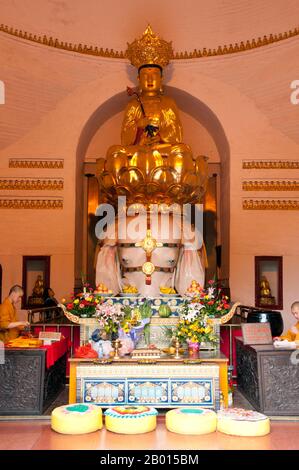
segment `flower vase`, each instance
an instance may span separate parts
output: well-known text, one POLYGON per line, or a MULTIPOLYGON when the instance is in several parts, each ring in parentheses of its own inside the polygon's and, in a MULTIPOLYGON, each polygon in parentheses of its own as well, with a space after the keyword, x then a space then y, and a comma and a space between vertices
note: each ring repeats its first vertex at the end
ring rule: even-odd
POLYGON ((188 342, 188 352, 189 358, 191 358, 196 359, 194 358, 199 358, 200 344, 199 342, 188 342))

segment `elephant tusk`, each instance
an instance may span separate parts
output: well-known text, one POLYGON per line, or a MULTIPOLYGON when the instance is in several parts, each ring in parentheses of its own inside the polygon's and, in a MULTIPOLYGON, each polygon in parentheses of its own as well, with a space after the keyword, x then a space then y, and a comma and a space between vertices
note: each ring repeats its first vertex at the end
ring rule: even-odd
POLYGON ((74 323, 79 323, 80 319, 79 317, 67 311, 66 306, 62 304, 61 303, 57 305, 63 310, 64 314, 68 319, 69 320, 74 323))
POLYGON ((237 308, 237 307, 241 305, 241 302, 235 302, 230 310, 227 314, 222 317, 221 318, 221 324, 224 324, 228 322, 233 316, 234 315, 237 308))

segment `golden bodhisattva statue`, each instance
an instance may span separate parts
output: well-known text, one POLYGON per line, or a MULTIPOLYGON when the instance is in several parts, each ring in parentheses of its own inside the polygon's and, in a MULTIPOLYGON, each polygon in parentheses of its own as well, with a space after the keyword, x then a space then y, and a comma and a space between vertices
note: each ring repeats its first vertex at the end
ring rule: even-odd
POLYGON ((190 146, 183 143, 182 127, 177 106, 172 98, 164 95, 162 90, 163 70, 173 56, 172 45, 156 36, 149 25, 141 38, 128 45, 126 54, 132 65, 138 67, 139 94, 128 87, 127 92, 133 98, 127 105, 124 115, 121 133, 121 145, 113 145, 108 149, 106 160, 98 159, 98 172, 101 190, 110 196, 110 203, 115 195, 126 195, 129 202, 138 202, 145 203, 149 199, 151 203, 160 202, 197 202, 205 190, 207 178, 207 166, 205 157, 198 157, 194 161, 190 146))

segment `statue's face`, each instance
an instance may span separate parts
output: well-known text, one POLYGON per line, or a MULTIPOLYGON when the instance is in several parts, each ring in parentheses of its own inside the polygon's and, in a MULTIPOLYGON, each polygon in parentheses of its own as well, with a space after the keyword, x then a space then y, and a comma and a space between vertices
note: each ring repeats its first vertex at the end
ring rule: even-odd
POLYGON ((148 93, 154 94, 158 93, 161 87, 162 81, 161 70, 155 67, 145 67, 140 70, 139 75, 139 81, 140 87, 143 92, 148 93))

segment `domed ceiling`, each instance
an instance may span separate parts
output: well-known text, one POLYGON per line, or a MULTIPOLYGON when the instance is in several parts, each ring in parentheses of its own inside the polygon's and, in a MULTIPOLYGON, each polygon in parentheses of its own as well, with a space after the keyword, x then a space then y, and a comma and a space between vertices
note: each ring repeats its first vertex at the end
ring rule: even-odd
POLYGON ((148 23, 152 24, 154 30, 167 40, 172 40, 176 51, 192 50, 196 48, 209 47, 233 43, 266 35, 283 32, 298 26, 299 2, 295 0, 274 1, 270 0, 187 0, 183 1, 177 0, 71 0, 0 0, 1 23, 36 34, 43 34, 66 41, 111 48, 118 50, 125 50, 127 41, 131 41, 143 31, 148 23))
MULTIPOLYGON (((1 24, 36 35, 44 35, 75 44, 79 43, 122 51, 126 50, 127 44, 141 35, 147 24, 151 23, 153 30, 167 41, 172 41, 175 52, 189 51, 238 43, 291 30, 298 26, 299 10, 299 0, 212 0, 208 2, 200 0, 97 0, 0 0, 1 24)), ((35 127, 46 114, 52 111, 67 97, 79 89, 83 90, 102 73, 101 60, 94 57, 86 61, 86 56, 43 46, 0 32, 0 79, 5 85, 6 106, 0 106, 0 151, 10 146, 35 127)), ((298 78, 298 35, 297 37, 257 51, 269 51, 267 60, 254 61, 260 52, 252 51, 248 54, 233 54, 210 61, 203 59, 205 75, 220 78, 249 97, 272 124, 295 141, 299 142, 297 122, 298 106, 289 106, 290 82, 298 78), (279 59, 286 61, 282 67, 276 56, 272 58, 273 47, 279 49, 279 59), (289 53, 285 57, 286 47, 289 53)), ((117 60, 112 60, 113 64, 117 65, 117 60)))

